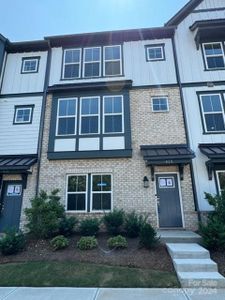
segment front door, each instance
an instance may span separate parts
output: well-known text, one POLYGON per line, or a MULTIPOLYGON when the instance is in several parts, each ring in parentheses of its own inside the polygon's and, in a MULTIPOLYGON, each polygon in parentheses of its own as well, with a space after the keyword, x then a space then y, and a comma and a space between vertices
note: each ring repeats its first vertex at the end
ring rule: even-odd
POLYGON ((6 181, 3 183, 3 187, 1 200, 0 225, 0 232, 2 232, 7 229, 12 228, 19 229, 22 201, 22 193, 23 191, 22 186, 22 182, 20 181, 6 181))
POLYGON ((183 227, 181 207, 180 201, 180 197, 178 183, 178 178, 176 174, 157 174, 156 177, 157 202, 158 209, 159 225, 160 228, 181 228, 183 227))

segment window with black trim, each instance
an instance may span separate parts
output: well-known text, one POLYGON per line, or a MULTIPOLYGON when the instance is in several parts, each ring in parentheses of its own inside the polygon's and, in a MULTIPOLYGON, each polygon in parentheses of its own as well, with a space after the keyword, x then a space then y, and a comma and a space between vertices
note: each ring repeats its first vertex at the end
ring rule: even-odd
POLYGON ((224 47, 222 42, 216 42, 214 43, 204 43, 202 44, 204 56, 206 67, 206 69, 210 70, 215 69, 223 69, 225 68, 225 64, 224 47))
POLYGON ((216 172, 217 180, 217 182, 220 195, 221 193, 221 192, 225 191, 225 170, 220 170, 222 171, 218 171, 216 172))
POLYGON ((85 48, 84 50, 83 69, 83 77, 99 77, 101 74, 101 48, 99 47, 94 47, 92 48, 85 48))
POLYGON ((100 128, 99 130, 100 124, 99 111, 100 101, 100 97, 84 97, 80 98, 80 134, 99 134, 100 128))
POLYGON ((149 61, 156 61, 165 60, 165 51, 164 49, 165 45, 163 44, 159 44, 161 45, 150 45, 146 46, 146 60, 149 61))
POLYGON ((69 175, 67 181, 67 210, 70 211, 86 212, 87 210, 87 175, 69 175))
POLYGON ((153 97, 151 98, 152 104, 152 111, 155 112, 168 112, 169 110, 169 108, 168 97, 158 96, 157 97, 153 97))
POLYGON ((32 122, 33 111, 34 105, 30 105, 26 106, 15 106, 15 110, 13 123, 14 125, 21 124, 31 124, 32 122))
POLYGON ((91 175, 92 181, 92 185, 91 183, 92 188, 91 193, 91 200, 92 198, 91 204, 92 202, 91 209, 93 211, 109 211, 111 210, 112 196, 112 176, 109 174, 93 174, 91 175))
POLYGON ((104 76, 118 76, 122 75, 122 62, 121 47, 120 45, 116 45, 114 46, 105 46, 104 49, 104 76))
POLYGON ((223 95, 218 93, 219 94, 203 94, 199 95, 200 99, 200 105, 202 113, 203 119, 203 123, 205 132, 210 133, 214 133, 221 132, 225 131, 225 121, 224 110, 223 95))
POLYGON ((63 79, 75 79, 80 78, 81 68, 81 49, 66 49, 64 50, 63 61, 63 76, 62 74, 63 79))
POLYGON ((102 131, 105 133, 121 133, 124 131, 123 124, 124 124, 123 120, 124 116, 123 111, 123 97, 121 96, 104 96, 103 99, 103 114, 104 112, 103 126, 104 130, 102 131))
POLYGON ((59 99, 58 104, 57 118, 56 135, 60 136, 65 135, 72 135, 76 134, 77 114, 77 98, 62 98, 64 99, 59 99))
POLYGON ((22 64, 21 73, 36 73, 38 72, 39 64, 40 57, 32 57, 28 58, 22 58, 22 64))

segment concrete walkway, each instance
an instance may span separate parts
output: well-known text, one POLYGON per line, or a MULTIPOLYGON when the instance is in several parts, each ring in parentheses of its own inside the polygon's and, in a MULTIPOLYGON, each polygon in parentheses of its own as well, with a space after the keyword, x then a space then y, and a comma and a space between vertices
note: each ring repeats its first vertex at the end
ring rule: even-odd
POLYGON ((191 300, 225 300, 225 289, 210 289, 206 288, 198 289, 109 289, 87 288, 0 288, 0 300, 61 300, 135 300, 139 299, 144 300, 191 300))

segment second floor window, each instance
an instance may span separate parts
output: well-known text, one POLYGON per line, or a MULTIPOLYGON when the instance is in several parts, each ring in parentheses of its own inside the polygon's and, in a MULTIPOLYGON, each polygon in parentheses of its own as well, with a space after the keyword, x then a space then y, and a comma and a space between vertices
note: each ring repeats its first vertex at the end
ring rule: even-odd
POLYGON ((154 97, 150 100, 152 100, 152 111, 155 112, 168 112, 169 110, 168 98, 167 97, 157 96, 159 97, 154 97))
POLYGON ((16 125, 17 124, 28 124, 32 123, 32 117, 34 105, 30 105, 28 106, 15 106, 15 110, 14 121, 13 123, 16 125))
POLYGON ((206 69, 210 70, 213 69, 221 69, 225 68, 225 61, 223 45, 221 42, 216 42, 218 43, 207 43, 203 44, 203 50, 205 59, 206 69))
POLYGON ((98 134, 99 132, 99 97, 94 97, 90 98, 81 98, 81 104, 80 123, 80 134, 98 134))
POLYGON ((57 127, 56 132, 57 130, 57 135, 74 135, 76 131, 77 111, 77 99, 75 98, 73 99, 59 99, 58 106, 57 123, 57 127))
POLYGON ((104 127, 104 133, 121 133, 124 131, 123 126, 123 101, 122 96, 105 96, 103 100, 104 102, 104 107, 103 112, 104 110, 104 121, 103 119, 104 127))
POLYGON ((164 44, 160 44, 162 45, 152 45, 146 46, 146 60, 149 61, 155 61, 164 60, 165 58, 164 44))
POLYGON ((22 67, 21 72, 22 74, 29 73, 34 73, 38 72, 39 63, 39 59, 41 58, 37 57, 33 57, 35 58, 29 57, 31 58, 23 58, 22 61, 22 67))
POLYGON ((223 104, 222 95, 220 94, 209 94, 205 95, 200 95, 200 102, 202 111, 204 128, 206 132, 210 133, 211 132, 221 132, 225 131, 225 121, 223 104))

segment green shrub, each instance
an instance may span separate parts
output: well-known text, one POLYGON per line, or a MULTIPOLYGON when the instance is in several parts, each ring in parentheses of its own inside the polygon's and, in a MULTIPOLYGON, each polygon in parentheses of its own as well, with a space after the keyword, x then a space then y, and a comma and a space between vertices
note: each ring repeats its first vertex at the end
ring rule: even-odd
POLYGON ((65 213, 64 208, 60 203, 60 197, 56 195, 58 194, 59 190, 53 190, 49 196, 45 191, 41 191, 39 195, 31 200, 31 208, 26 208, 25 211, 28 223, 27 222, 27 227, 32 235, 37 238, 46 238, 51 237, 57 234, 59 229, 59 225, 60 219, 64 217, 65 213))
POLYGON ((59 235, 55 237, 50 241, 50 244, 54 251, 66 248, 67 246, 68 248, 69 243, 68 239, 62 235, 59 235))
POLYGON ((208 203, 214 207, 214 212, 210 213, 207 219, 207 223, 206 224, 200 223, 199 230, 200 228, 200 234, 202 235, 203 241, 204 246, 209 249, 225 249, 225 191, 224 191, 219 195, 213 196, 213 195, 206 193, 205 192, 205 197, 208 201, 208 203))
POLYGON ((103 220, 104 223, 109 234, 113 235, 117 235, 119 234, 121 230, 121 226, 123 225, 124 221, 124 217, 125 215, 123 210, 118 210, 116 209, 112 212, 108 213, 104 215, 103 220))
POLYGON ((88 219, 82 220, 80 224, 80 231, 81 235, 86 236, 95 236, 97 235, 99 231, 100 221, 96 218, 90 218, 88 219))
POLYGON ((114 249, 112 248, 118 249, 122 249, 127 248, 128 244, 126 238, 120 235, 113 237, 108 239, 107 244, 110 249, 114 249))
POLYGON ((140 238, 140 245, 148 249, 150 249, 152 248, 158 243, 159 239, 157 236, 157 232, 155 230, 149 223, 146 223, 142 226, 141 227, 139 236, 140 238))
POLYGON ((88 236, 86 237, 81 237, 79 241, 77 243, 77 247, 81 250, 90 250, 96 248, 98 245, 97 239, 94 237, 88 236))
POLYGON ((138 237, 139 235, 140 230, 141 226, 143 226, 146 222, 146 218, 141 215, 136 214, 135 211, 132 212, 125 215, 124 228, 126 232, 128 237, 133 238, 138 237))
POLYGON ((59 234, 62 235, 67 236, 71 236, 75 231, 75 227, 78 223, 78 221, 76 217, 66 217, 66 216, 62 218, 59 223, 59 234))
POLYGON ((5 234, 3 237, 0 241, 0 249, 3 255, 8 255, 15 254, 21 251, 25 248, 25 242, 26 244, 24 233, 23 235, 22 231, 17 231, 12 229, 5 232, 5 234))

